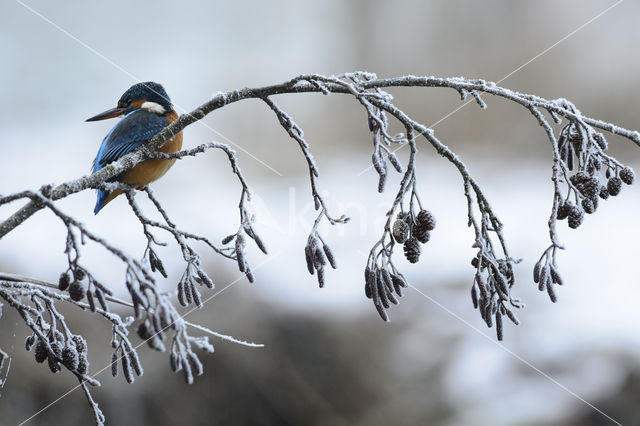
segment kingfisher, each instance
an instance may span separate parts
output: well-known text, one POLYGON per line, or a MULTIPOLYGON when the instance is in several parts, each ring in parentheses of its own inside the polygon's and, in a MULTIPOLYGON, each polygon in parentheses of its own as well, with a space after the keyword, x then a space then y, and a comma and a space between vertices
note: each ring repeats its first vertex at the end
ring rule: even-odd
MULTIPOLYGON (((85 120, 89 122, 118 117, 122 117, 105 137, 93 162, 92 171, 94 173, 132 151, 146 142, 179 117, 173 107, 171 101, 162 85, 151 81, 136 84, 129 88, 120 98, 115 107, 85 120)), ((136 186, 140 189, 163 176, 174 163, 176 159, 146 159, 132 168, 108 180, 136 186)), ((99 189, 93 214, 96 214, 108 203, 123 192, 122 190, 106 191, 99 189)), ((181 131, 157 150, 161 153, 173 153, 178 151, 182 148, 183 136, 181 131)))

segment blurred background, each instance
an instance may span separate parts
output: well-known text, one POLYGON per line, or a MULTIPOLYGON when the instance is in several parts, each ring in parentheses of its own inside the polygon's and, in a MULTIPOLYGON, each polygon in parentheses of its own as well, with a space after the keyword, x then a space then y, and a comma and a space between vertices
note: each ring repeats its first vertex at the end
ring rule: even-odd
MULTIPOLYGON (((140 351, 146 373, 130 386, 104 372, 94 393, 110 424, 151 425, 201 424, 434 425, 574 425, 639 424, 640 369, 638 258, 640 190, 636 184, 605 203, 575 232, 562 223, 559 230, 567 249, 558 257, 566 286, 557 289, 559 300, 555 305, 532 283, 531 269, 548 243, 547 219, 552 201, 550 148, 542 130, 526 110, 504 101, 486 97, 487 111, 470 104, 435 126, 436 135, 464 159, 503 221, 512 253, 522 259, 515 291, 527 304, 518 327, 507 325, 503 345, 496 344, 494 331, 486 328, 469 300, 473 232, 466 227, 466 206, 459 174, 422 141, 417 175, 422 199, 439 221, 418 265, 396 259, 404 274, 421 293, 408 289, 399 306, 390 309, 391 323, 383 323, 363 293, 362 271, 400 178, 395 175, 384 194, 377 194, 377 174, 369 168, 371 140, 362 108, 349 97, 310 95, 280 96, 276 100, 303 127, 320 169, 320 185, 334 215, 345 213, 353 219, 347 226, 321 230, 337 257, 339 268, 328 272, 324 290, 306 271, 303 248, 314 217, 304 158, 263 103, 249 100, 223 108, 185 130, 185 148, 213 140, 228 143, 238 152, 241 167, 253 190, 258 229, 270 250, 268 257, 251 247, 249 254, 257 282, 242 280, 235 265, 199 248, 217 290, 226 289, 187 319, 228 335, 265 344, 265 348, 248 348, 213 339, 217 353, 203 356, 206 373, 190 386, 168 368, 168 356, 143 347, 140 351)), ((590 0, 520 2, 498 1, 301 1, 67 2, 28 0, 24 3, 5 1, 0 16, 0 125, 4 139, 0 165, 0 195, 87 175, 100 143, 115 121, 87 123, 83 120, 114 105, 122 93, 136 81, 162 82, 179 112, 190 111, 219 91, 279 83, 303 73, 334 74, 363 69, 387 78, 404 74, 469 77, 498 81, 505 87, 550 98, 569 98, 587 115, 639 130, 639 3, 590 0)), ((218 241, 237 229, 239 187, 222 152, 182 160, 153 188, 174 221, 182 228, 218 241)), ((6 305, 0 325, 0 347, 14 358, 5 388, 0 389, 0 425, 19 424, 77 384, 69 374, 53 375, 22 347, 28 329, 6 305)), ((65 268, 64 226, 43 210, 0 241, 0 270, 54 281, 65 268)), ((86 191, 60 201, 58 206, 133 255, 142 255, 145 243, 140 226, 121 197, 94 217, 95 193, 86 191)), ((456 92, 443 89, 393 90, 397 105, 424 124, 433 124, 462 104, 456 92)), ((110 328, 103 322, 69 310, 69 324, 89 338, 91 369, 96 372, 109 362, 110 328)), ((25 424, 89 425, 93 420, 81 392, 76 390, 25 424)), ((87 245, 82 263, 122 295, 124 270, 100 248, 87 245)), ((610 152, 640 171, 640 150, 626 140, 610 137, 610 152)), ((170 274, 166 289, 174 287, 183 269, 177 248, 171 245, 160 251, 170 274)), ((0 208, 1 220, 19 207, 18 203, 0 208)))

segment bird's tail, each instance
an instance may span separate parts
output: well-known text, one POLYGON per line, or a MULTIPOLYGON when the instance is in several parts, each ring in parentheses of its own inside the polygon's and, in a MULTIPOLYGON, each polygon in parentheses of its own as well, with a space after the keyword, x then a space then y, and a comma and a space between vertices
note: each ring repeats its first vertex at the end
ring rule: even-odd
POLYGON ((112 192, 106 192, 102 190, 97 190, 97 201, 94 210, 94 214, 97 214, 103 207, 117 196, 123 192, 120 190, 116 190, 112 192))

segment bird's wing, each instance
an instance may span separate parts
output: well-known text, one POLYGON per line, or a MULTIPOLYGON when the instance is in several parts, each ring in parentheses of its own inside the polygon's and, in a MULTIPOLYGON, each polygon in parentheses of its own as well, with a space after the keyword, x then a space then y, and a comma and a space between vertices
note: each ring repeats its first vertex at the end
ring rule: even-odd
POLYGON ((107 135, 103 141, 96 157, 93 163, 92 170, 94 173, 102 168, 106 165, 116 160, 137 148, 147 141, 169 124, 167 118, 152 112, 140 109, 128 114, 117 123, 107 135))

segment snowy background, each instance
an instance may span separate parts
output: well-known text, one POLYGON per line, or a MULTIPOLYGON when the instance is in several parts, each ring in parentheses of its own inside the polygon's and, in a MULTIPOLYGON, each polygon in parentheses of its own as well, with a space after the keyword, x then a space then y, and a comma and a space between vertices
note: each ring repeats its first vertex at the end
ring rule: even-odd
MULTIPOLYGON (((303 248, 314 217, 303 156, 263 104, 248 100, 220 110, 185 130, 185 148, 213 140, 229 143, 239 152, 240 164, 254 192, 253 208, 270 255, 249 251, 257 283, 238 280, 191 319, 223 333, 264 343, 265 349, 250 349, 214 341, 217 353, 206 358, 205 375, 190 387, 168 369, 167 355, 141 350, 146 374, 131 386, 104 373, 96 396, 111 424, 492 424, 615 424, 584 401, 624 424, 639 424, 634 404, 640 393, 638 283, 640 186, 626 187, 620 196, 606 202, 576 231, 559 226, 567 250, 558 256, 566 285, 558 290, 559 302, 553 305, 532 283, 531 269, 548 243, 546 223, 552 199, 550 151, 543 131, 523 108, 489 97, 487 111, 470 104, 434 127, 438 137, 462 156, 503 221, 512 254, 523 258, 515 291, 527 304, 518 327, 507 325, 501 346, 472 307, 468 291, 471 283, 472 231, 466 227, 466 206, 458 173, 425 144, 420 147, 418 177, 422 198, 437 217, 438 226, 418 265, 397 259, 405 275, 423 294, 408 289, 400 305, 389 310, 393 322, 384 324, 363 294, 362 272, 369 249, 379 237, 381 222, 400 178, 388 181, 386 194, 377 194, 377 174, 370 169, 370 139, 361 108, 350 98, 314 94, 276 98, 303 128, 320 168, 320 184, 334 214, 345 213, 353 218, 348 226, 322 230, 337 256, 339 270, 327 272, 328 288, 320 289, 305 269, 303 248)), ((162 82, 180 113, 191 110, 217 92, 282 82, 299 74, 368 70, 384 77, 406 74, 485 78, 512 89, 549 98, 567 97, 588 115, 639 130, 638 3, 606 1, 472 2, 468 1, 182 2, 90 2, 58 4, 40 0, 23 3, 6 1, 0 16, 0 124, 4 140, 0 157, 0 195, 86 175, 102 139, 114 122, 84 123, 85 119, 113 106, 125 89, 140 80, 162 82)), ((239 187, 222 152, 179 161, 166 177, 152 186, 174 220, 182 227, 218 241, 236 229, 239 187)), ((0 321, 0 347, 14 356, 12 369, 0 396, 0 424, 19 424, 73 386, 73 380, 34 363, 21 345, 27 330, 6 306, 0 321)), ((53 281, 65 267, 63 225, 42 211, 0 241, 0 269, 53 281)), ((95 193, 87 191, 60 201, 59 206, 129 253, 143 253, 145 241, 125 199, 118 199, 94 217, 95 193)), ((433 124, 460 105, 457 92, 442 89, 394 90, 397 104, 423 124, 433 124)), ((88 424, 90 414, 77 390, 26 424, 88 424)), ((98 248, 86 247, 85 265, 116 288, 123 286, 121 267, 98 248)), ((109 330, 101 321, 77 325, 93 338, 92 370, 107 365, 109 330)), ((239 278, 236 265, 211 256, 203 246, 201 253, 219 291, 239 278)), ((611 152, 640 172, 640 150, 627 141, 611 137, 611 152)), ((175 246, 163 250, 173 286, 182 269, 175 246)), ((13 205, 0 208, 0 220, 16 210, 13 205)))

